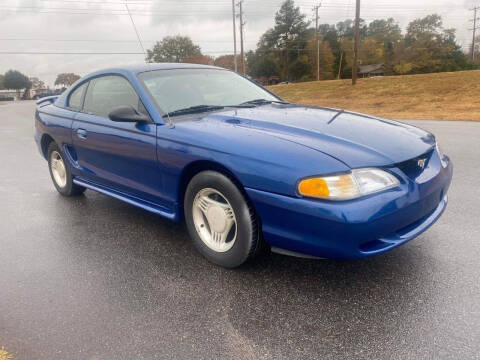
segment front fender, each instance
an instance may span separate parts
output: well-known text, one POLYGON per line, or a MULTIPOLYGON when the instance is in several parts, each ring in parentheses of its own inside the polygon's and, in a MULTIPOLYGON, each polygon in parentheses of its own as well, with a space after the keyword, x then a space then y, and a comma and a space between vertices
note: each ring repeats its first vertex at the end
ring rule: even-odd
MULTIPOLYGON (((180 188, 179 184, 184 169, 193 163, 203 161, 217 164, 226 169, 237 178, 243 187, 290 196, 296 196, 296 184, 300 178, 320 174, 349 171, 348 167, 339 161, 327 155, 310 148, 278 138, 271 138, 266 141, 263 135, 259 134, 255 136, 236 134, 235 138, 231 137, 221 127, 216 135, 202 133, 201 128, 189 129, 176 125, 175 130, 165 126, 157 126, 157 153, 160 170, 164 179, 164 192, 170 201, 178 201, 180 188)), ((242 129, 235 129, 242 133, 242 129)))

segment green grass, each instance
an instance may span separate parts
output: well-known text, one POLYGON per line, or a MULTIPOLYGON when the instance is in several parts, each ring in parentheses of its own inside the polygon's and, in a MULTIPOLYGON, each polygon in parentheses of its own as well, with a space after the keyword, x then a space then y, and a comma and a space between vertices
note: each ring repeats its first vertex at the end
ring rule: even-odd
POLYGON ((287 101, 310 105, 333 107, 395 119, 465 120, 470 121, 480 121, 480 71, 465 71, 461 72, 401 76, 381 77, 366 79, 360 79, 357 86, 353 87, 350 80, 342 80, 311 82, 272 86, 268 88, 287 101))

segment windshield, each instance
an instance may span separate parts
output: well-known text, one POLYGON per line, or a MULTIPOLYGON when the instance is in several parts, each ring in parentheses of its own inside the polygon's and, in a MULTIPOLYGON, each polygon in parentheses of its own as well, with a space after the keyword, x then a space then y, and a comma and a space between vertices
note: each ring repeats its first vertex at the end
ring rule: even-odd
POLYGON ((169 70, 160 70, 141 73, 139 77, 156 103, 162 115, 180 110, 202 105, 206 105, 224 107, 238 105, 254 100, 263 99, 270 101, 278 101, 280 100, 259 86, 233 72, 227 70, 211 69, 171 69, 169 70))

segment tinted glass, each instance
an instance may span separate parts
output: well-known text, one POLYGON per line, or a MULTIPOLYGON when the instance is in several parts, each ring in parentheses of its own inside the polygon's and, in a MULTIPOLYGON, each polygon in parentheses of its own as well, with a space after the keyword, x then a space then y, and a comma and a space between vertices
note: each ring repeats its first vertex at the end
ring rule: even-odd
POLYGON ((85 99, 84 110, 86 112, 105 117, 107 117, 110 112, 119 106, 130 105, 139 111, 139 98, 132 86, 125 78, 118 76, 105 76, 96 78, 90 82, 85 99))
POLYGON ((85 89, 88 84, 88 82, 86 82, 73 91, 69 98, 69 107, 76 110, 81 110, 82 106, 82 102, 83 94, 85 89))
POLYGON ((198 105, 217 105, 221 106, 236 105, 249 101, 257 99, 264 99, 273 101, 280 100, 259 86, 233 72, 225 70, 209 69, 171 69, 169 70, 160 70, 142 73, 139 77, 146 87, 160 109, 162 113, 166 113, 198 105))

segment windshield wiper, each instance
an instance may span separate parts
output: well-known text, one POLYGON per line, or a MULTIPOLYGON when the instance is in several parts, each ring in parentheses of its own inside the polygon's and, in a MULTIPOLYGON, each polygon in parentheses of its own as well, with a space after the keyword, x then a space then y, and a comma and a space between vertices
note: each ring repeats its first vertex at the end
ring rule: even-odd
POLYGON ((165 114, 165 116, 172 117, 181 115, 198 113, 202 112, 220 110, 226 108, 250 108, 259 105, 275 103, 284 104, 288 104, 287 102, 270 100, 262 99, 257 99, 249 101, 236 105, 224 105, 226 106, 218 105, 198 105, 176 110, 165 114))
POLYGON ((240 104, 240 106, 245 105, 249 105, 247 104, 254 105, 261 105, 274 103, 283 104, 288 104, 288 102, 272 100, 262 99, 254 99, 240 104))
POLYGON ((176 116, 180 115, 197 113, 209 111, 220 110, 224 108, 224 106, 216 105, 195 105, 197 106, 193 106, 181 109, 175 110, 164 115, 171 117, 172 116, 176 116))
POLYGON ((255 106, 254 104, 243 103, 245 104, 233 105, 199 105, 193 106, 186 108, 172 111, 164 115, 169 117, 196 113, 219 110, 227 108, 251 108, 255 106))

